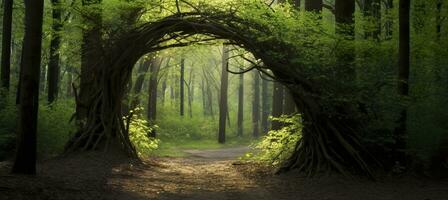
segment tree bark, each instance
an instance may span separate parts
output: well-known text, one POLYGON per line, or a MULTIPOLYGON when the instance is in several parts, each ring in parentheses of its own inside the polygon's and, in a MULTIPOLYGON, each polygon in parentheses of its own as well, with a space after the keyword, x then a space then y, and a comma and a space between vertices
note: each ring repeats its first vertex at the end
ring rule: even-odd
POLYGON ((81 121, 82 120, 87 118, 87 112, 91 109, 89 103, 94 96, 91 94, 94 92, 92 86, 94 84, 95 80, 94 66, 99 66, 99 62, 98 58, 102 57, 101 53, 102 51, 102 32, 101 28, 102 20, 102 13, 100 9, 94 8, 90 8, 87 6, 97 4, 101 4, 101 0, 83 0, 82 5, 88 9, 90 9, 89 16, 84 18, 84 24, 88 27, 83 30, 81 52, 81 65, 80 86, 77 105, 76 110, 77 119, 81 121), (92 21, 93 18, 96 21, 92 21))
POLYGON ((311 11, 319 13, 322 12, 323 4, 323 0, 305 0, 305 10, 307 11, 311 11))
MULTIPOLYGON (((277 118, 281 116, 282 115, 283 105, 284 95, 283 88, 282 84, 278 82, 274 82, 273 93, 272 113, 272 117, 277 118)), ((275 120, 274 119, 271 123, 271 129, 274 130, 278 130, 281 128, 282 124, 279 122, 275 120)))
POLYGON ((47 72, 48 72, 47 78, 48 84, 48 102, 51 104, 57 99, 59 90, 60 60, 60 54, 59 52, 61 41, 60 33, 62 29, 61 9, 60 0, 52 0, 52 18, 53 22, 52 27, 52 32, 50 46, 50 58, 47 72))
POLYGON ((238 95, 238 106, 237 123, 237 136, 243 136, 243 132, 244 110, 244 73, 240 73, 242 74, 239 74, 239 78, 238 95))
POLYGON ((185 91, 184 87, 185 83, 185 59, 183 58, 181 58, 180 73, 180 116, 184 116, 184 110, 185 100, 184 102, 185 96, 185 91))
POLYGON ((150 58, 142 58, 144 59, 140 64, 138 69, 137 72, 138 75, 134 85, 133 92, 134 96, 131 105, 131 109, 135 109, 140 103, 140 100, 139 95, 141 92, 143 88, 143 86, 144 80, 149 68, 150 68, 151 64, 153 64, 153 59, 152 57, 150 58))
POLYGON ((268 121, 269 116, 270 112, 269 105, 268 86, 268 81, 263 79, 262 80, 262 87, 261 92, 262 100, 262 109, 261 124, 261 128, 262 134, 266 134, 267 133, 269 128, 268 121))
MULTIPOLYGON (((158 57, 157 58, 151 59, 150 72, 149 85, 148 90, 149 88, 148 95, 149 93, 148 100, 148 119, 151 124, 154 124, 157 114, 157 98, 158 78, 158 73, 161 65, 162 59, 158 57)), ((154 130, 149 133, 151 137, 156 137, 156 133, 155 130, 154 130)))
POLYGON ((254 71, 253 74, 253 89, 254 93, 253 94, 252 113, 252 120, 253 130, 252 135, 254 138, 258 138, 260 134, 260 76, 258 71, 254 71))
POLYGON ((8 91, 10 87, 11 55, 11 51, 12 29, 12 18, 13 4, 13 0, 4 0, 3 11, 3 21, 2 40, 2 44, 1 67, 0 75, 1 79, 1 83, 0 88, 4 88, 8 91))
POLYGON ((225 45, 223 46, 222 61, 221 83, 220 91, 220 95, 219 116, 219 123, 218 138, 218 142, 222 144, 225 143, 226 139, 226 123, 228 107, 228 73, 227 69, 229 64, 229 51, 228 47, 225 45))
MULTIPOLYGON (((399 5, 399 58, 398 81, 398 94, 406 98, 409 94, 409 82, 410 60, 410 0, 400 0, 399 5)), ((400 116, 398 122, 398 126, 395 130, 394 136, 395 142, 394 148, 398 161, 403 161, 405 154, 400 152, 406 148, 407 122, 407 109, 403 108, 400 113, 400 116)))
POLYGON ((21 65, 22 70, 21 73, 22 80, 20 96, 19 117, 17 133, 18 133, 18 146, 15 161, 12 170, 13 173, 26 174, 36 174, 36 142, 37 122, 39 91, 39 77, 41 58, 42 36, 43 10, 44 0, 25 0, 25 33, 23 47, 23 57, 21 65))

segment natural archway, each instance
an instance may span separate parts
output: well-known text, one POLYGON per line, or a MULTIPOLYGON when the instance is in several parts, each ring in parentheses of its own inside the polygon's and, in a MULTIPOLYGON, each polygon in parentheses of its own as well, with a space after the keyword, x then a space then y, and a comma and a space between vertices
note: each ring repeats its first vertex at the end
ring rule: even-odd
MULTIPOLYGON (((366 162, 369 158, 360 141, 363 125, 359 109, 338 99, 343 99, 345 93, 328 100, 327 92, 333 90, 332 85, 318 78, 309 76, 309 71, 297 57, 307 61, 307 55, 303 49, 318 48, 319 43, 305 43, 298 46, 285 39, 272 30, 283 27, 272 24, 264 24, 243 16, 231 10, 224 11, 208 7, 205 9, 194 8, 191 12, 180 12, 156 21, 143 24, 133 29, 120 33, 104 41, 103 51, 101 56, 91 72, 96 79, 91 87, 89 102, 81 102, 89 107, 86 122, 67 146, 67 152, 85 149, 108 148, 112 145, 118 146, 132 156, 137 156, 136 152, 128 136, 128 131, 121 112, 122 101, 125 91, 125 87, 129 80, 133 66, 142 55, 167 48, 188 45, 202 40, 187 41, 182 39, 198 34, 208 36, 207 39, 224 39, 249 51, 258 59, 262 60, 263 66, 253 65, 258 70, 264 71, 269 70, 275 75, 275 79, 285 84, 290 91, 302 114, 304 127, 302 140, 296 145, 295 152, 283 166, 282 170, 297 168, 306 172, 313 173, 334 168, 342 173, 352 169, 370 174, 369 168, 366 162)), ((316 29, 306 27, 299 29, 294 37, 307 37, 316 34, 321 34, 316 29)), ((275 18, 275 11, 257 13, 260 18, 275 18)), ((339 90, 350 91, 350 88, 343 88, 339 90)))

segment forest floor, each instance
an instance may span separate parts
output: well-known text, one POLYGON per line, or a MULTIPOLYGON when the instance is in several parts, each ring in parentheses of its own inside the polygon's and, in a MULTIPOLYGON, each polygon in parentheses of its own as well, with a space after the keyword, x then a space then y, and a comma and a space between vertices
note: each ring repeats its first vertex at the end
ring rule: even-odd
POLYGON ((310 179, 295 173, 290 173, 279 175, 273 175, 272 169, 258 164, 241 162, 237 158, 245 153, 248 149, 244 147, 207 150, 181 150, 189 156, 179 157, 160 157, 143 160, 143 163, 133 163, 121 156, 105 156, 99 153, 85 153, 65 158, 56 158, 39 162, 38 176, 18 176, 9 174, 10 163, 6 162, 0 163, 0 199, 50 199, 61 200, 65 199, 94 200, 109 199, 124 200, 143 199, 182 200, 317 200, 448 200, 448 181, 438 181, 424 180, 409 176, 403 177, 386 177, 376 182, 365 180, 344 178, 334 175, 310 179))

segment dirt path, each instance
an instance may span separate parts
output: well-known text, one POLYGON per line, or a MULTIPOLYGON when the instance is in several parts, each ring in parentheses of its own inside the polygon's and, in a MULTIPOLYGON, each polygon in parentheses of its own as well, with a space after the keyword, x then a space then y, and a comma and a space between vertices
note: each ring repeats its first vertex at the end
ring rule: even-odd
POLYGON ((184 150, 192 156, 181 158, 154 158, 145 160, 144 164, 130 164, 116 158, 105 158, 95 154, 47 161, 39 164, 39 175, 35 177, 19 176, 12 176, 7 174, 7 165, 0 163, 0 200, 7 199, 78 199, 86 200, 90 199, 99 200, 103 199, 118 200, 149 199, 174 200, 297 200, 448 200, 448 182, 421 180, 414 178, 386 178, 377 182, 372 182, 365 180, 350 180, 335 176, 311 179, 306 178, 294 173, 279 175, 273 175, 267 168, 254 164, 244 164, 234 160, 245 152, 246 148, 232 148, 215 150, 184 150))

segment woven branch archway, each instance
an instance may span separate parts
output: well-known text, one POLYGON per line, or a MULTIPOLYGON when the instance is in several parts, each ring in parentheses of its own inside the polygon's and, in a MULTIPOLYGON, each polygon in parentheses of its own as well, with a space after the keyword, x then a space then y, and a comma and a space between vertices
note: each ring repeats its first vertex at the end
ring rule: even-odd
POLYGON ((282 170, 297 168, 308 173, 316 173, 324 170, 335 169, 343 173, 353 169, 369 174, 370 170, 366 162, 367 154, 360 141, 359 133, 362 124, 352 113, 354 109, 349 105, 334 105, 333 109, 339 111, 337 116, 327 113, 321 102, 323 101, 320 97, 324 90, 320 87, 320 83, 307 78, 301 71, 301 66, 296 66, 293 60, 300 56, 295 47, 276 37, 259 40, 260 34, 270 35, 270 28, 264 25, 242 19, 232 13, 214 12, 207 13, 201 12, 190 12, 170 16, 154 22, 148 23, 127 32, 105 42, 103 55, 96 66, 92 66, 92 72, 96 78, 92 86, 89 101, 82 104, 88 106, 88 113, 86 122, 80 130, 67 145, 67 151, 85 150, 103 148, 115 145, 131 156, 136 157, 136 151, 129 139, 125 124, 122 119, 121 104, 125 91, 125 87, 130 79, 132 68, 140 57, 149 53, 172 47, 189 45, 184 43, 165 44, 177 38, 182 38, 198 34, 205 35, 215 39, 224 39, 249 51, 257 58, 263 61, 265 67, 272 71, 276 78, 287 86, 302 114, 304 126, 302 139, 296 144, 295 152, 288 161, 283 165, 282 170), (275 58, 272 54, 279 54, 283 55, 282 59, 275 58))

